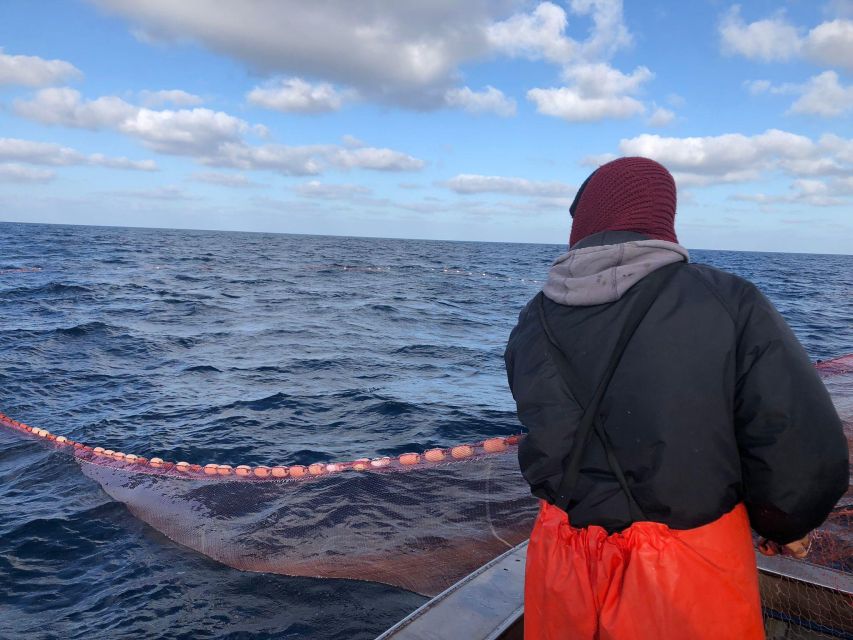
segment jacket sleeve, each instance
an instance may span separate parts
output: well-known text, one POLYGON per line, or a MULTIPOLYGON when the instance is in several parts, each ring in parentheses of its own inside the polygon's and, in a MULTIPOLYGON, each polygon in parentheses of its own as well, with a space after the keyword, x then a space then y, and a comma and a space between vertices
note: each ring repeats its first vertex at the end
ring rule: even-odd
POLYGON ((737 322, 738 336, 736 353, 735 426, 741 459, 744 499, 753 529, 762 536, 783 544, 799 539, 823 522, 848 487, 849 479, 848 448, 840 420, 830 397, 807 354, 772 303, 752 285, 745 283, 738 310, 737 322))
POLYGON ((521 313, 518 324, 511 333, 505 353, 505 361, 509 385, 516 403, 518 418, 528 432, 519 445, 519 466, 534 495, 553 503, 562 478, 565 453, 571 450, 581 412, 552 360, 533 307, 529 304, 521 313))

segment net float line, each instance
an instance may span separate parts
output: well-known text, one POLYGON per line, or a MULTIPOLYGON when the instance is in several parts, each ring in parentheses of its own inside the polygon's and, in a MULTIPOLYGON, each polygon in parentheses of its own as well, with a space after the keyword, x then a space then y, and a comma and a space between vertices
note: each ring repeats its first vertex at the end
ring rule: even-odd
POLYGON ((137 472, 191 479, 204 479, 239 478, 256 481, 273 480, 299 480, 329 475, 345 471, 397 471, 433 467, 505 453, 517 447, 523 435, 519 434, 502 437, 494 437, 472 444, 460 444, 446 448, 432 448, 421 453, 411 452, 393 456, 365 458, 341 462, 317 462, 306 465, 234 465, 211 463, 205 465, 183 461, 170 461, 157 457, 146 457, 97 446, 94 447, 19 421, 0 412, 0 425, 23 434, 43 439, 74 454, 80 461, 137 472))
POLYGON ((817 361, 816 368, 821 377, 829 377, 835 375, 841 375, 853 373, 853 354, 847 354, 833 359, 821 361, 817 361))
MULTIPOLYGON (((17 432, 40 438, 72 452, 80 461, 143 473, 195 479, 203 478, 210 479, 238 478, 257 481, 274 480, 300 480, 319 477, 346 471, 400 471, 432 467, 505 453, 512 449, 516 449, 524 434, 494 437, 472 444, 460 444, 445 448, 432 448, 420 453, 414 452, 404 453, 396 456, 366 457, 344 462, 317 462, 306 465, 236 465, 209 463, 204 465, 185 461, 171 461, 158 457, 148 457, 85 444, 40 428, 31 426, 0 413, 0 424, 17 432)), ((853 353, 817 363, 815 367, 823 378, 853 372, 853 353)))
POLYGON ((0 275, 10 274, 17 273, 22 273, 41 272, 43 269, 39 267, 20 267, 22 268, 0 269, 0 275))

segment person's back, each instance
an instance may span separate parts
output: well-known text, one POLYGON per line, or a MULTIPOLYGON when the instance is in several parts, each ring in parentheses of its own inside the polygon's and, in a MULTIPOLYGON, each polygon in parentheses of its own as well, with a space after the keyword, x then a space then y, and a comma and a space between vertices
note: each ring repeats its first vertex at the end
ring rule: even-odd
POLYGON ((571 250, 555 262, 542 293, 524 308, 506 349, 507 372, 520 419, 529 431, 518 452, 522 472, 543 505, 528 551, 526 622, 530 637, 702 637, 762 637, 761 620, 749 527, 781 545, 800 539, 821 523, 849 483, 846 444, 835 409, 807 356, 771 303, 748 281, 712 268, 687 263, 688 253, 675 241, 675 190, 670 174, 656 162, 630 157, 602 166, 586 181, 574 203, 571 250), (566 472, 581 439, 585 442, 566 496, 566 472), (597 406, 588 407, 610 364, 615 367, 597 406), (597 427, 579 438, 586 408, 595 413, 597 427), (652 558, 642 544, 655 549, 656 567, 643 565, 652 558), (639 323, 632 335, 625 335, 634 319, 639 323))

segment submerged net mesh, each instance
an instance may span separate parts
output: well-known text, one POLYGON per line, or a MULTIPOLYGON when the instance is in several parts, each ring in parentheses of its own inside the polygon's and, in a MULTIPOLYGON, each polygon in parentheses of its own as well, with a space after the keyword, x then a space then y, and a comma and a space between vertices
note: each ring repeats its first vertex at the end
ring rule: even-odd
MULTIPOLYGON (((202 465, 144 457, 88 446, 0 415, 0 424, 20 433, 36 436, 74 454, 85 474, 98 482, 111 497, 125 504, 134 515, 181 544, 237 569, 301 576, 348 578, 383 582, 425 595, 437 594, 489 560, 528 537, 537 508, 519 471, 516 458, 519 436, 493 438, 482 442, 386 458, 295 466, 202 465)), ((848 490, 825 524, 815 534, 808 561, 785 558, 760 559, 762 595, 770 638, 853 637, 853 492, 848 490)), ((848 442, 853 441, 853 354, 816 365, 842 417, 848 442)))

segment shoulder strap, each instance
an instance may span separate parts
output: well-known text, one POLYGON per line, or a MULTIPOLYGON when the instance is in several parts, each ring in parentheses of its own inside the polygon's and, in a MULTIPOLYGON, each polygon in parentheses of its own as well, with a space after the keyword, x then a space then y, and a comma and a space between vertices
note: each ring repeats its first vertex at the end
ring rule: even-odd
POLYGON ((600 439, 605 449, 610 466, 629 502, 632 520, 646 519, 631 493, 624 475, 612 449, 609 439, 598 418, 598 409, 627 345, 651 307, 659 292, 672 277, 680 262, 659 269, 645 278, 642 285, 638 289, 604 374, 595 388, 593 395, 584 406, 578 395, 580 388, 566 357, 545 318, 544 305, 544 295, 540 292, 537 303, 540 320, 559 371, 584 412, 577 429, 574 446, 564 461, 564 472, 555 501, 556 506, 567 510, 579 476, 583 455, 594 431, 600 439))

